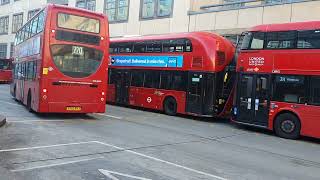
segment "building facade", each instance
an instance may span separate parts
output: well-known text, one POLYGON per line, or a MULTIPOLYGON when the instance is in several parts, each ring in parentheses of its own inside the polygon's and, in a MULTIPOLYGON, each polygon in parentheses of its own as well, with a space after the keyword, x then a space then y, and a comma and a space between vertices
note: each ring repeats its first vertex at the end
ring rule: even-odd
POLYGON ((143 35, 161 34, 179 32, 202 31, 209 31, 216 32, 236 41, 239 35, 250 27, 261 24, 294 22, 320 20, 320 0, 0 0, 0 58, 9 58, 12 54, 15 32, 35 13, 48 3, 61 4, 90 10, 107 14, 110 22, 110 33, 111 37, 117 37, 143 35))

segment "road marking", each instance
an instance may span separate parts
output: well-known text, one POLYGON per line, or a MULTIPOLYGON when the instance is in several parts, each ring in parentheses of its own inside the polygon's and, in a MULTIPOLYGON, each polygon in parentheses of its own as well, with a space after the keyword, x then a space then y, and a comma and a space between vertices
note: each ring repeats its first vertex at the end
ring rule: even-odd
POLYGON ((156 161, 170 165, 186 170, 192 172, 206 176, 221 180, 227 180, 227 179, 220 176, 215 175, 211 174, 201 171, 194 169, 181 165, 177 164, 167 161, 154 157, 150 156, 134 151, 125 149, 125 148, 120 147, 110 144, 105 143, 98 141, 94 141, 97 143, 117 149, 133 154, 150 159, 156 161))
POLYGON ((101 169, 99 169, 100 172, 109 178, 113 180, 120 180, 111 174, 113 174, 129 178, 140 180, 153 180, 151 179, 146 178, 135 176, 134 176, 126 174, 113 171, 101 169))
POLYGON ((19 106, 21 105, 14 103, 12 103, 0 100, 0 102, 1 102, 12 105, 19 106))
POLYGON ((25 150, 40 149, 46 148, 57 147, 63 146, 78 145, 84 144, 97 143, 96 141, 89 141, 85 142, 81 142, 73 143, 59 144, 53 145, 41 146, 29 147, 23 148, 7 149, 0 150, 0 153, 3 152, 21 151, 25 150))
POLYGON ((68 161, 61 163, 52 164, 40 166, 38 166, 27 168, 12 170, 10 171, 15 172, 27 171, 31 170, 44 168, 53 167, 64 165, 77 163, 81 162, 94 160, 99 159, 105 158, 101 156, 102 157, 90 158, 84 159, 72 161, 68 161))
POLYGON ((6 122, 16 123, 20 123, 35 122, 59 122, 70 121, 68 120, 20 120, 22 121, 18 120, 10 120, 6 122))
POLYGON ((99 113, 95 113, 95 114, 103 116, 112 118, 117 119, 124 119, 121 117, 110 115, 99 113))

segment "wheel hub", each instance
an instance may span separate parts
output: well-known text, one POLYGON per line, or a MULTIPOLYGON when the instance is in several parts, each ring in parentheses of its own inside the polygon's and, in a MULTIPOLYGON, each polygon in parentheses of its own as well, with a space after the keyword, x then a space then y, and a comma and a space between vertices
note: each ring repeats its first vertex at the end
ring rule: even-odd
POLYGON ((295 128, 295 124, 290 120, 286 120, 281 123, 281 128, 284 132, 288 133, 292 133, 293 132, 295 128))

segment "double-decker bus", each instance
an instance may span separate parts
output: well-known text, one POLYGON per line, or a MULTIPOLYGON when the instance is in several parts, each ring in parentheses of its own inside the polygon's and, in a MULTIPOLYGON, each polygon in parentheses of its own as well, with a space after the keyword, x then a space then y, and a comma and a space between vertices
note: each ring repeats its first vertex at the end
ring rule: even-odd
POLYGON ((235 78, 235 66, 233 73, 226 68, 232 62, 235 50, 235 47, 226 39, 216 34, 203 32, 194 32, 190 33, 184 33, 161 35, 138 37, 112 39, 110 44, 111 64, 109 67, 109 86, 107 100, 109 102, 125 105, 135 106, 162 111, 169 115, 182 114, 187 114, 197 116, 223 116, 232 106, 232 98, 231 94, 235 78))
POLYGON ((14 63, 14 79, 11 85, 11 93, 17 100, 22 102, 30 111, 54 113, 84 113, 105 112, 106 92, 108 60, 109 56, 108 52, 109 44, 108 22, 106 16, 85 10, 56 5, 48 5, 27 22, 16 34, 15 42, 14 63))
POLYGON ((293 139, 297 138, 301 135, 320 138, 320 31, 320 21, 316 22, 305 22, 281 24, 262 25, 254 27, 245 35, 242 45, 237 64, 238 79, 236 97, 236 106, 234 109, 235 116, 233 120, 239 123, 261 127, 273 130, 280 137, 293 139))
POLYGON ((10 59, 0 59, 0 83, 6 83, 11 82, 12 78, 12 60, 10 59))

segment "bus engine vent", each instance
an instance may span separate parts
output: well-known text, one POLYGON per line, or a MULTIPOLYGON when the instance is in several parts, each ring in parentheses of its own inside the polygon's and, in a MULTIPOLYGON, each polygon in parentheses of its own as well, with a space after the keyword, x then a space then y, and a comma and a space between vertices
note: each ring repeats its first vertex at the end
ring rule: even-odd
POLYGON ((77 33, 65 31, 59 30, 57 30, 56 33, 56 39, 59 40, 64 41, 68 41, 82 43, 86 44, 99 45, 100 43, 100 38, 99 36, 84 34, 77 33))
POLYGON ((223 65, 225 62, 225 58, 226 60, 225 55, 225 53, 221 51, 217 51, 217 56, 216 57, 218 65, 223 65))
POLYGON ((193 57, 192 66, 192 67, 196 67, 201 68, 203 67, 203 57, 193 57))

